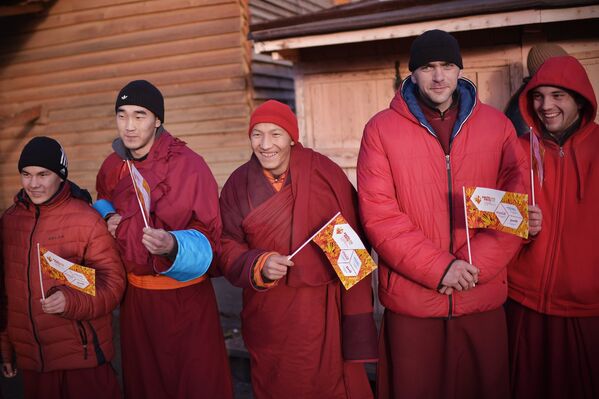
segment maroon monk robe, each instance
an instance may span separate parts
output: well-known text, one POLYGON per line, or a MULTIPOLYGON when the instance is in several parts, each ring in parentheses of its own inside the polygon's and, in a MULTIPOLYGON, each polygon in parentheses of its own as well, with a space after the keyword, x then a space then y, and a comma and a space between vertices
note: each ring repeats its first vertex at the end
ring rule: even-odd
POLYGON ((394 313, 386 309, 381 330, 381 355, 377 377, 377 399, 423 398, 478 399, 509 399, 509 387, 507 367, 507 337, 505 329, 505 315, 502 307, 491 311, 462 316, 448 320, 432 318, 415 318, 394 313))
POLYGON ((599 317, 562 317, 542 314, 523 306, 517 302, 508 299, 506 307, 510 350, 511 380, 511 399, 540 398, 548 399, 569 398, 590 399, 599 397, 599 317))
POLYGON ((93 399, 120 398, 122 395, 118 384, 114 375, 114 371, 111 364, 106 363, 98 367, 70 370, 58 370, 47 372, 38 372, 30 370, 19 370, 23 375, 24 380, 28 382, 24 387, 24 399, 76 399, 80 398, 93 399))
POLYGON ((327 158, 297 144, 292 148, 289 172, 285 186, 277 193, 265 177, 261 166, 255 157, 235 171, 226 183, 221 195, 221 210, 224 228, 222 243, 221 266, 226 277, 234 284, 243 288, 242 333, 251 356, 253 391, 257 398, 273 397, 332 398, 367 398, 372 396, 363 366, 359 362, 376 359, 376 332, 372 317, 372 295, 369 277, 348 291, 343 288, 325 256, 316 245, 310 244, 297 254, 287 276, 271 289, 265 291, 251 284, 252 267, 259 256, 268 251, 289 254, 340 210, 352 226, 360 233, 355 204, 355 192, 341 169, 327 158))
MULTIPOLYGON (((129 282, 121 308, 120 321, 124 390, 126 399, 233 398, 233 391, 227 355, 215 295, 209 278, 199 283, 175 289, 156 290, 139 288, 129 282)), ((151 187, 150 223, 152 227, 173 230, 197 229, 205 235, 214 250, 218 248, 221 229, 217 196, 217 185, 208 166, 200 156, 194 153, 181 141, 163 130, 157 138, 145 160, 135 162, 136 167, 151 187)), ((151 275, 172 263, 164 256, 151 255, 141 242, 144 226, 130 176, 121 157, 114 152, 104 162, 98 174, 97 183, 98 198, 110 200, 122 218, 116 232, 116 238, 127 272, 139 275, 151 275)))

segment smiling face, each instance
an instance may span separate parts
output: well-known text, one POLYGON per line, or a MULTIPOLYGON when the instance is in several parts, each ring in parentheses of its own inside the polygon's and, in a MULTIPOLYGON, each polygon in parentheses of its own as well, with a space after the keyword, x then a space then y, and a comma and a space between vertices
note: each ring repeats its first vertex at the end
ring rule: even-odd
POLYGON ((457 86, 458 79, 461 75, 461 71, 458 66, 452 63, 441 61, 435 61, 424 65, 418 68, 412 73, 411 78, 412 82, 417 85, 421 96, 442 112, 448 109, 452 102, 452 96, 457 86))
POLYGON ((291 148, 294 143, 286 130, 275 124, 271 123, 258 123, 253 128, 250 134, 250 140, 252 149, 259 161, 262 167, 270 172, 273 176, 278 176, 285 172, 289 165, 291 148))
POLYGON ((532 91, 533 107, 536 114, 548 132, 559 136, 577 120, 582 107, 570 93, 561 88, 550 86, 539 86, 532 91))
POLYGON ((53 196, 58 190, 62 181, 62 180, 57 174, 46 168, 35 166, 29 166, 23 168, 21 172, 21 183, 23 188, 33 203, 37 205, 45 202, 53 196))
POLYGON ((130 151, 134 158, 140 158, 148 154, 154 142, 156 130, 162 122, 150 111, 144 107, 133 105, 123 105, 118 108, 116 116, 117 127, 119 135, 125 146, 130 151))

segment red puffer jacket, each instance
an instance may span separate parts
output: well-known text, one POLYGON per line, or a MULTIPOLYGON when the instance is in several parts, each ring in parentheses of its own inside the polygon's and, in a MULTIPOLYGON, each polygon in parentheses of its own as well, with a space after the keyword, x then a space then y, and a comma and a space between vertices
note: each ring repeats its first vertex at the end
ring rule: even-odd
POLYGON ((407 78, 391 103, 390 108, 375 115, 366 125, 358 159, 358 189, 361 216, 368 238, 379 255, 380 299, 384 306, 397 313, 417 317, 450 317, 492 310, 502 305, 507 298, 506 265, 519 249, 522 240, 515 236, 491 230, 470 230, 473 263, 481 270, 478 284, 475 288, 448 296, 436 292, 450 263, 456 258, 468 261, 462 186, 477 186, 526 193, 526 154, 518 143, 510 121, 498 111, 477 101, 475 86, 468 80, 460 79, 457 88, 460 98, 458 117, 453 132, 450 153, 447 157, 418 105, 415 85, 407 78))
POLYGON ((47 203, 37 206, 32 203, 22 190, 16 197, 14 205, 5 211, 1 219, 3 254, 3 263, 8 303, 8 327, 1 337, 1 350, 3 361, 10 361, 13 350, 17 353, 17 368, 41 372, 94 367, 111 360, 113 355, 111 312, 118 304, 124 291, 125 283, 124 270, 113 239, 108 232, 105 223, 96 211, 84 200, 83 191, 67 180, 56 196, 47 203), (45 314, 41 308, 41 290, 38 263, 37 244, 70 261, 96 270, 96 296, 91 296, 66 286, 44 274, 43 285, 47 295, 55 290, 61 290, 66 298, 66 308, 63 314, 45 314))
MULTIPOLYGON (((544 163, 544 181, 541 187, 536 176, 534 180, 536 201, 543 213, 542 231, 525 246, 509 268, 509 294, 510 298, 538 312, 563 317, 578 317, 599 316, 599 253, 596 248, 599 241, 598 227, 599 217, 599 159, 597 153, 599 146, 599 125, 593 122, 597 111, 597 103, 593 88, 582 65, 574 57, 554 57, 545 62, 528 84, 520 97, 520 106, 523 116, 545 148, 544 163), (553 140, 543 135, 539 119, 533 116, 532 101, 527 101, 530 90, 543 85, 561 87, 577 93, 588 102, 583 109, 580 128, 560 146, 553 140)), ((520 141, 527 151, 529 147, 529 136, 523 136, 520 141)))

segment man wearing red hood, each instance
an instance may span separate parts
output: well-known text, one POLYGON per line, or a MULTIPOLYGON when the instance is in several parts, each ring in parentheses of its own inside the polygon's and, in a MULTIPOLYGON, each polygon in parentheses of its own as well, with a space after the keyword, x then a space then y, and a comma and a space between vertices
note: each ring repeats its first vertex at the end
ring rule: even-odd
MULTIPOLYGON (((525 88, 519 99, 522 115, 544 147, 544 181, 535 178, 533 183, 537 206, 530 206, 530 239, 508 269, 510 299, 507 305, 513 398, 595 398, 599 396, 599 258, 596 247, 599 242, 597 231, 599 219, 599 162, 597 156, 599 145, 599 127, 594 121, 597 110, 596 98, 591 84, 583 67, 573 56, 552 57, 544 63, 525 88)), ((529 136, 522 136, 523 148, 529 149, 529 136)))
POLYGON ((338 398, 371 398, 372 394, 362 362, 377 360, 376 330, 372 316, 372 294, 370 278, 366 278, 348 290, 344 289, 322 251, 314 244, 306 245, 291 261, 287 257, 339 210, 357 232, 361 232, 358 220, 356 193, 343 171, 328 158, 300 145, 297 119, 289 107, 271 99, 258 107, 251 115, 249 133, 253 154, 250 160, 235 170, 223 188, 220 201, 223 224, 221 266, 226 277, 233 284, 243 288, 242 334, 250 355, 254 398, 301 398, 305 399, 338 398))

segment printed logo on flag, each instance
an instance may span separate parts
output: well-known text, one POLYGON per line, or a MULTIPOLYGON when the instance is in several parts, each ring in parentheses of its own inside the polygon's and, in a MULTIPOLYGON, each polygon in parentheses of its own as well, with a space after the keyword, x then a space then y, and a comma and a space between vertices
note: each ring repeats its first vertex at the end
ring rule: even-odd
POLYGON ((528 238, 528 195, 480 187, 466 187, 465 190, 467 209, 467 219, 469 228, 489 228, 517 235, 524 238, 528 238))
POLYGON ((40 246, 40 261, 43 272, 51 278, 62 282, 66 285, 73 288, 90 295, 95 296, 95 269, 79 265, 71 262, 40 246))
POLYGON ((324 252, 337 274, 345 288, 348 289, 370 274, 377 266, 357 234, 344 218, 344 217, 340 214, 322 228, 314 237, 313 240, 324 252))

